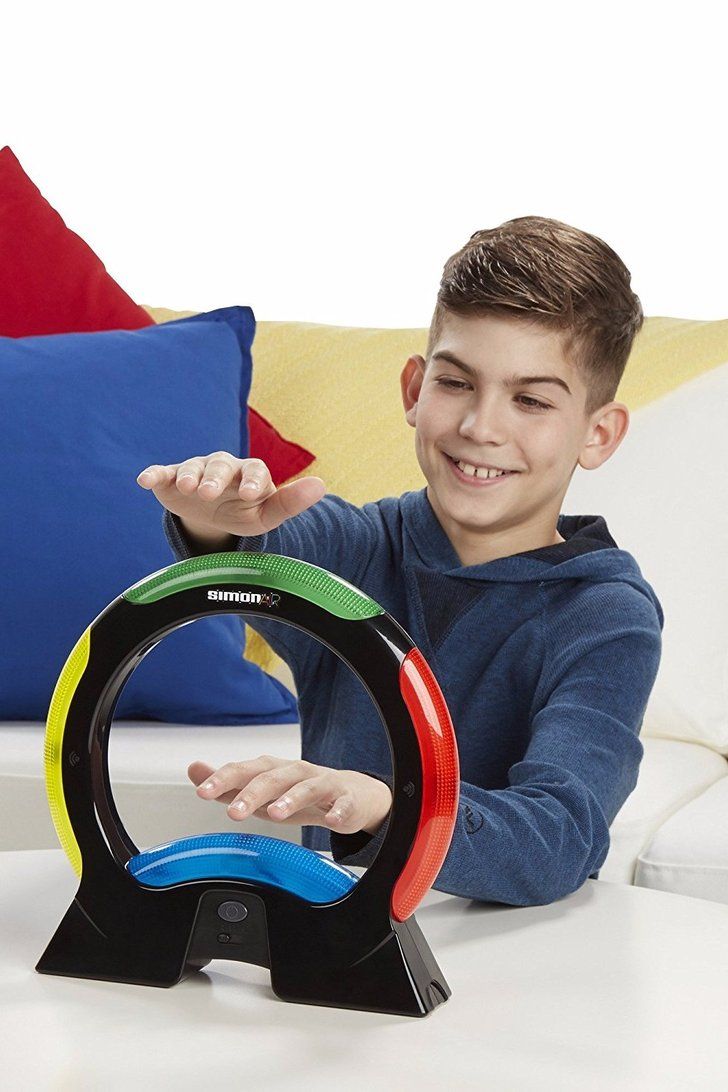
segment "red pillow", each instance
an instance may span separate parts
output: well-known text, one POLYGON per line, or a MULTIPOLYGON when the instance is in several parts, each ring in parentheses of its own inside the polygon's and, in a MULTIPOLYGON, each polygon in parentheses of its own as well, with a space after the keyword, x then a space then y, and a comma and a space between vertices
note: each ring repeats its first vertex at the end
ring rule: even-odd
POLYGON ((314 461, 315 455, 296 443, 285 440, 269 422, 249 405, 248 410, 249 450, 250 457, 260 458, 268 466, 274 485, 280 485, 302 471, 314 461))
MULTIPOLYGON (((69 229, 26 174, 10 148, 6 146, 0 150, 0 336, 19 337, 48 334, 123 329, 138 329, 155 323, 152 317, 132 300, 108 274, 102 262, 81 238, 69 229)), ((248 417, 250 457, 261 458, 269 467, 273 481, 277 486, 299 473, 313 462, 315 456, 299 445, 285 440, 269 422, 249 406, 248 417)))
POLYGON ((15 337, 59 333, 141 328, 153 324, 150 316, 130 298, 108 274, 102 262, 81 238, 69 229, 26 174, 10 148, 0 149, 0 335, 15 337))

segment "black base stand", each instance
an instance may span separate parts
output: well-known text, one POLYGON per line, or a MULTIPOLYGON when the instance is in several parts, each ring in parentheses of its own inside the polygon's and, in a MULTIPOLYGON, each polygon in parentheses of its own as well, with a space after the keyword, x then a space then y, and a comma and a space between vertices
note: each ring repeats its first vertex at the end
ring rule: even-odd
POLYGON ((403 923, 392 922, 385 903, 378 909, 370 900, 366 917, 352 917, 347 899, 331 904, 309 904, 278 888, 262 892, 243 882, 207 881, 166 889, 146 889, 124 873, 115 884, 93 885, 84 882, 36 967, 40 973, 168 987, 215 959, 229 959, 270 967, 272 991, 284 1001, 421 1017, 449 998, 451 992, 413 915, 403 923))

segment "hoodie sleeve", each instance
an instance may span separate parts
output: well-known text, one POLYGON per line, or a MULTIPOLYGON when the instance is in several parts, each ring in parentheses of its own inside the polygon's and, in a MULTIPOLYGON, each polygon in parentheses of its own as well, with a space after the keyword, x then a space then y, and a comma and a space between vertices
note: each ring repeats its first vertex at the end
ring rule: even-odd
MULTIPOLYGON (((519 906, 548 904, 576 890, 604 863, 609 847, 609 826, 634 787, 643 750, 638 735, 659 664, 661 648, 661 622, 652 603, 633 588, 610 586, 593 588, 558 617, 558 626, 544 619, 544 667, 531 718, 529 744, 523 758, 508 770, 508 788, 488 789, 462 781, 454 836, 434 888, 460 897, 519 906)), ((386 824, 374 835, 331 835, 333 859, 345 865, 370 866, 387 830, 386 824)))

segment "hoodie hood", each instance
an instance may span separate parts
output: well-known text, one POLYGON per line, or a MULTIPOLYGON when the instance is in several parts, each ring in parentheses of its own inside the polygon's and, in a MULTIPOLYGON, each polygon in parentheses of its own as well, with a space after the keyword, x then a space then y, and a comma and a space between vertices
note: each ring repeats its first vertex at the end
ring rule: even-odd
POLYGON ((629 584, 653 603, 662 627, 663 613, 654 591, 644 578, 634 557, 628 552, 619 548, 610 533, 603 517, 598 515, 559 515, 556 528, 565 542, 524 552, 475 565, 463 566, 453 546, 438 519, 424 489, 403 494, 400 500, 403 521, 409 541, 406 545, 405 558, 416 566, 420 564, 449 576, 475 582, 522 583, 544 583, 579 580, 601 583, 613 582, 629 584))

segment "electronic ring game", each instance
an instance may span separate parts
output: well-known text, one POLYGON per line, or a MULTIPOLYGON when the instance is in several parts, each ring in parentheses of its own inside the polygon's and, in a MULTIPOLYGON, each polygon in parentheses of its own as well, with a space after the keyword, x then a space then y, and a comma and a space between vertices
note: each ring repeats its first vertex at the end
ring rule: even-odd
POLYGON ((284 1001, 422 1017, 449 998, 450 990, 413 913, 436 879, 452 839, 459 793, 459 765, 453 726, 442 692, 424 657, 401 626, 384 609, 355 586, 317 566, 278 554, 223 552, 172 564, 128 588, 102 611, 77 641, 58 679, 49 708, 45 742, 46 785, 52 817, 59 839, 80 881, 78 891, 36 967, 40 973, 169 987, 216 959, 232 959, 269 968, 272 991, 284 1001), (317 852, 278 838, 242 833, 200 834, 141 851, 129 838, 114 804, 108 765, 108 743, 114 709, 127 679, 148 652, 171 631, 196 619, 221 613, 279 619, 325 644, 357 674, 378 709, 389 741, 393 772, 393 802, 386 834, 375 860, 361 877, 317 852))

